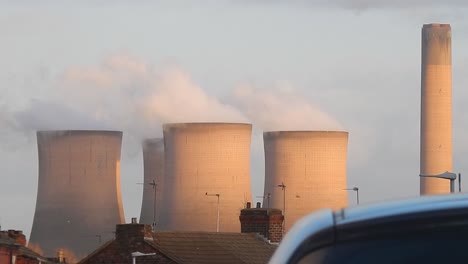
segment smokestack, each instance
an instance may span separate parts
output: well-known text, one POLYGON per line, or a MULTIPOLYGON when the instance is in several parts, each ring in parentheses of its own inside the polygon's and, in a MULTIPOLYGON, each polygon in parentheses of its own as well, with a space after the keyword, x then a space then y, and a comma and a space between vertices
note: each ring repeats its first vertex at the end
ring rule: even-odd
POLYGON ((161 138, 146 139, 142 145, 143 150, 144 172, 144 183, 142 203, 140 218, 140 223, 150 225, 156 224, 153 228, 160 230, 164 229, 159 222, 163 195, 164 187, 164 140, 161 138))
POLYGON ((54 256, 56 248, 65 248, 71 250, 78 256, 82 256, 94 250, 97 245, 96 236, 104 236, 109 233, 109 227, 115 224, 123 223, 124 219, 120 188, 120 163, 122 132, 112 131, 74 131, 41 131, 37 132, 39 167, 38 191, 35 214, 30 238, 30 242, 39 246, 43 249, 45 255, 54 256))
POLYGON ((348 205, 348 193, 342 189, 347 188, 346 177, 346 168, 348 133, 333 131, 280 131, 276 132, 264 132, 265 164, 265 170, 264 205, 270 196, 270 208, 277 208, 283 210, 285 230, 287 231, 298 219, 314 211, 325 208, 339 209, 348 205))
POLYGON ((217 230, 218 222, 220 232, 239 232, 240 226, 238 219, 239 209, 243 207, 247 201, 251 201, 250 170, 250 154, 251 132, 252 126, 248 124, 228 123, 184 123, 180 124, 167 124, 163 126, 165 153, 165 186, 163 211, 161 217, 162 225, 169 230, 212 231, 217 230), (217 215, 219 211, 219 223, 217 215))
MULTIPOLYGON (((421 75, 421 115, 420 174, 433 175, 439 174, 448 171, 452 171, 452 105, 451 62, 451 28, 449 24, 425 24, 422 29, 422 52, 421 75)), ((432 178, 420 178, 420 195, 429 194, 450 193, 450 184, 448 180, 432 178)))

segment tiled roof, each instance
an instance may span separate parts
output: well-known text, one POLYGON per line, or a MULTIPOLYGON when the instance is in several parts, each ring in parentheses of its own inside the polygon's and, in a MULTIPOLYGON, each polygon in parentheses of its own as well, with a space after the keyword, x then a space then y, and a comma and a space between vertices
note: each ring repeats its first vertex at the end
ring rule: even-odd
POLYGON ((40 260, 43 263, 52 263, 54 262, 48 260, 44 257, 29 248, 22 245, 18 243, 14 240, 12 239, 8 239, 0 238, 0 246, 15 247, 17 250, 16 256, 21 256, 27 258, 40 260))
POLYGON ((159 263, 163 264, 176 263, 159 251, 152 242, 151 237, 148 241, 145 237, 145 241, 134 241, 128 240, 123 243, 114 239, 107 242, 98 248, 89 255, 78 262, 78 264, 99 263, 110 263, 114 264, 121 263, 131 263, 131 252, 141 251, 145 253, 157 253, 154 255, 139 257, 137 263, 142 264, 148 264, 159 263))
POLYGON ((163 231, 155 233, 154 241, 155 247, 179 264, 195 264, 199 263, 207 264, 212 263, 235 264, 249 263, 250 264, 260 264, 267 263, 277 246, 268 243, 256 234, 250 233, 225 233, 174 231, 163 231))

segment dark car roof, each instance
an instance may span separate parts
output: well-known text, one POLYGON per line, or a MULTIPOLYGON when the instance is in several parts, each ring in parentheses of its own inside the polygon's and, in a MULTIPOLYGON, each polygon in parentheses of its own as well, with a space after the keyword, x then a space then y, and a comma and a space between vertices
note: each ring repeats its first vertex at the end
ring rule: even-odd
POLYGON ((468 194, 450 194, 448 195, 440 195, 426 196, 409 199, 351 207, 335 211, 328 209, 321 210, 307 215, 296 223, 287 234, 278 247, 269 263, 287 263, 294 253, 297 248, 305 241, 318 234, 322 234, 341 227, 350 225, 357 226, 362 223, 368 223, 377 219, 393 219, 394 222, 404 218, 408 215, 421 214, 458 209, 468 209, 468 194))
POLYGON ((352 223, 373 219, 393 216, 402 215, 410 213, 421 213, 431 211, 443 210, 461 208, 468 208, 468 194, 451 194, 449 195, 439 195, 425 196, 416 198, 373 204, 362 206, 351 207, 336 211, 334 214, 336 216, 335 220, 337 225, 352 223))

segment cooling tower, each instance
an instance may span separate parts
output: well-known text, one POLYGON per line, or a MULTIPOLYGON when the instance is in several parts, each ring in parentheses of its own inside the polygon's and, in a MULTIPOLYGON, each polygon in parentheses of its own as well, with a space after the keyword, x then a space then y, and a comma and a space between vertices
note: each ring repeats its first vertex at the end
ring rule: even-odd
MULTIPOLYGON (((451 27, 447 24, 425 24, 422 29, 422 53, 421 76, 421 117, 420 170, 421 174, 430 175, 436 175, 447 171, 452 172, 452 99, 451 76, 451 27)), ((425 194, 450 193, 450 185, 449 180, 430 178, 420 178, 420 193, 425 194)))
MULTIPOLYGON (((325 208, 339 209, 348 205, 348 193, 343 189, 347 188, 346 169, 348 132, 331 131, 280 131, 276 132, 264 132, 265 166, 265 183, 264 192, 266 197, 270 192, 270 207, 284 210, 284 222, 286 231, 300 218, 314 211, 325 208), (285 185, 284 189, 278 185, 285 185)), ((265 197, 264 204, 268 204, 265 197)))
POLYGON ((164 183, 164 142, 162 138, 157 138, 153 139, 148 139, 143 142, 144 182, 142 205, 140 217, 140 223, 151 225, 155 223, 155 227, 158 231, 162 229, 160 225, 159 217, 161 209, 163 195, 162 194, 164 183), (152 184, 155 183, 155 186, 152 184))
POLYGON ((163 226, 170 230, 217 231, 218 197, 219 199, 219 232, 240 232, 239 214, 241 209, 245 207, 246 202, 251 200, 250 169, 251 124, 223 123, 181 123, 179 124, 165 124, 163 128, 165 149, 165 175, 164 206, 161 218, 163 226))
POLYGON ((30 244, 40 247, 46 256, 55 256, 58 249, 70 250, 79 257, 92 252, 99 244, 113 237, 113 231, 115 224, 123 223, 124 219, 120 188, 120 163, 122 132, 112 131, 39 131, 37 135, 39 164, 39 175, 36 207, 30 239, 30 244))

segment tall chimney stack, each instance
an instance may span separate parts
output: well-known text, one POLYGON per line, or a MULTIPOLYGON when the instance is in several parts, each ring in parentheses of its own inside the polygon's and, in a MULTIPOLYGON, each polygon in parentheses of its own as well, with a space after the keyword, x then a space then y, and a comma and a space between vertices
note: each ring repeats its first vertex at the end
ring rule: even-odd
MULTIPOLYGON (((452 105, 451 62, 451 28, 449 24, 425 24, 422 29, 422 53, 421 76, 421 115, 420 160, 420 174, 431 175, 436 175, 448 171, 452 171, 452 105)), ((450 193, 450 185, 449 181, 445 179, 429 178, 420 178, 420 195, 446 193, 450 193)))

